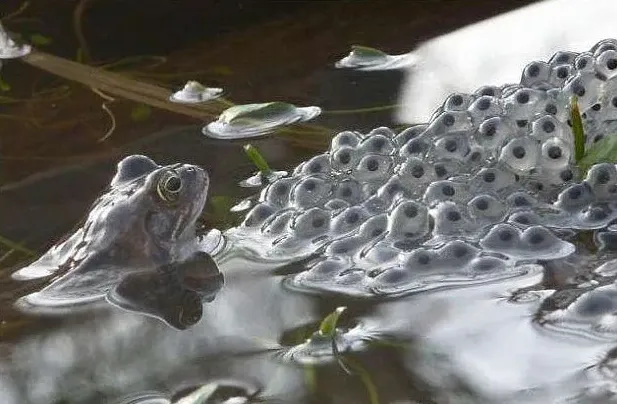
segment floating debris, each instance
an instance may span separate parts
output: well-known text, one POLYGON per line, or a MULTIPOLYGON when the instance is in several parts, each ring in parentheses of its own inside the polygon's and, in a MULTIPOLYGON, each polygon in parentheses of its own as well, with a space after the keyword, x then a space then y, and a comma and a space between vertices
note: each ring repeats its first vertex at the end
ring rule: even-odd
POLYGON ((250 177, 239 182, 239 186, 246 188, 253 188, 263 186, 273 182, 288 175, 288 171, 270 171, 266 174, 261 173, 263 172, 258 172, 250 177))
POLYGON ((400 69, 405 68, 416 63, 417 57, 412 53, 397 55, 389 55, 377 49, 369 47, 357 45, 353 45, 351 51, 348 56, 335 63, 335 68, 347 68, 365 71, 371 71, 400 69))
POLYGON ((187 81, 184 87, 180 90, 173 93, 169 98, 171 102, 187 104, 192 104, 201 103, 213 100, 221 95, 224 89, 220 88, 216 88, 206 87, 196 81, 187 81))
POLYGON ((31 46, 26 44, 20 45, 16 44, 10 37, 8 33, 3 27, 0 22, 0 59, 11 59, 20 58, 25 56, 31 52, 31 46))
POLYGON ((282 102, 269 102, 267 103, 238 105, 227 109, 219 116, 218 120, 210 123, 203 128, 202 132, 207 136, 218 139, 226 139, 230 140, 248 138, 266 135, 273 132, 280 127, 310 120, 317 116, 321 113, 321 108, 315 106, 303 107, 297 107, 291 104, 282 102))

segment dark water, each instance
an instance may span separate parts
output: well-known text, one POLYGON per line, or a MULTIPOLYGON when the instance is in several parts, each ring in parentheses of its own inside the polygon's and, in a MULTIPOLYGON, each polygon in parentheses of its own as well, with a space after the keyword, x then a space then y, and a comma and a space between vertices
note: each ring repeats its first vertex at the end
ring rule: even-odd
MULTIPOLYGON (((507 300, 514 290, 530 288, 543 281, 542 273, 531 273, 525 278, 461 290, 450 290, 386 302, 360 300, 331 295, 302 294, 282 287, 283 274, 298 270, 292 265, 279 269, 234 255, 220 265, 226 281, 212 302, 205 303, 200 321, 185 330, 176 330, 157 319, 125 311, 104 303, 88 309, 59 314, 25 314, 13 307, 14 300, 45 285, 39 282, 14 282, 9 277, 13 269, 33 258, 18 250, 3 260, 0 275, 0 401, 4 403, 88 403, 123 402, 161 402, 213 381, 221 381, 218 403, 231 396, 250 396, 251 402, 378 403, 456 403, 511 402, 548 402, 587 393, 587 387, 599 385, 597 374, 586 369, 599 361, 614 344, 609 340, 586 342, 541 331, 531 320, 547 293, 541 290, 528 293, 515 304, 507 300), (342 320, 343 327, 359 326, 372 347, 351 356, 357 365, 350 374, 337 362, 305 367, 288 360, 289 347, 302 343, 329 312, 342 305, 349 307, 342 320)), ((151 58, 142 58, 122 71, 170 88, 194 78, 226 89, 234 103, 282 100, 301 105, 318 105, 326 109, 351 109, 395 104, 402 77, 401 72, 346 73, 331 67, 355 43, 371 45, 392 53, 406 52, 421 41, 520 5, 522 1, 296 2, 150 1, 146 7, 143 2, 91 0, 82 19, 90 63, 97 64, 139 55, 164 55, 166 62, 153 67, 151 58)), ((211 196, 235 203, 252 193, 236 184, 254 171, 241 150, 244 143, 215 141, 200 134, 203 122, 153 109, 147 119, 134 119, 135 104, 118 99, 112 105, 118 128, 106 142, 98 142, 109 126, 108 117, 100 110, 102 100, 86 88, 54 78, 16 61, 2 69, 2 76, 13 88, 6 96, 27 101, 1 104, 0 234, 40 254, 75 226, 110 180, 119 158, 136 153, 148 155, 160 164, 186 162, 206 167, 212 180, 211 196)), ((53 41, 43 50, 71 59, 80 45, 71 29, 74 2, 39 1, 5 24, 11 31, 49 36, 53 41)), ((328 136, 312 139, 278 136, 253 141, 274 168, 289 169, 327 143, 328 136)), ((336 131, 349 128, 364 130, 383 125, 396 125, 389 110, 385 112, 321 116, 315 123, 336 131)), ((206 207, 205 225, 223 229, 239 222, 239 216, 222 212, 210 204, 206 207)), ((19 1, 0 4, 2 15, 18 8, 19 1)), ((2 256, 11 249, 2 245, 2 256)))

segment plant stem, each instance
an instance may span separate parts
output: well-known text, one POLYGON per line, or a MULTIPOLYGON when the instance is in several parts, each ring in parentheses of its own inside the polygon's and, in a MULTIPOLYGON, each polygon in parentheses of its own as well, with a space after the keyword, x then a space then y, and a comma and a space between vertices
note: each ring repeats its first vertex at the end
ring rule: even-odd
POLYGON ((583 125, 581 116, 578 105, 578 98, 575 96, 573 96, 570 101, 570 115, 572 126, 572 131, 574 136, 575 152, 575 161, 578 163, 583 157, 585 153, 585 137, 583 125))

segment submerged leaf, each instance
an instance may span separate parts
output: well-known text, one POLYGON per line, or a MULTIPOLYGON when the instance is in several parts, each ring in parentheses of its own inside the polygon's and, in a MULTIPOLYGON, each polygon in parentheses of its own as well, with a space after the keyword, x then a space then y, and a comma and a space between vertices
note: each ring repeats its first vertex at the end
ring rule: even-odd
POLYGON ((572 131, 574 136, 575 150, 575 161, 579 163, 585 154, 585 136, 582 122, 582 118, 578 106, 578 98, 575 96, 573 96, 570 101, 570 117, 572 125, 572 131))
POLYGON ((151 114, 152 114, 152 110, 150 106, 143 104, 137 104, 131 111, 131 119, 135 122, 141 122, 145 121, 150 118, 151 114))
POLYGON ((382 51, 375 48, 359 45, 351 45, 352 53, 359 57, 366 58, 383 58, 389 56, 389 55, 382 51))
POLYGON ((586 152, 583 157, 578 163, 581 169, 585 172, 592 166, 595 164, 603 162, 613 163, 617 163, 617 136, 613 135, 611 136, 606 136, 597 142, 591 145, 586 152))
POLYGON ((37 33, 30 35, 30 41, 33 45, 40 46, 44 46, 48 45, 54 41, 50 38, 37 33))
POLYGON ((342 313, 346 310, 346 306, 341 306, 324 318, 320 325, 319 330, 319 334, 326 336, 334 337, 335 332, 338 321, 342 313))

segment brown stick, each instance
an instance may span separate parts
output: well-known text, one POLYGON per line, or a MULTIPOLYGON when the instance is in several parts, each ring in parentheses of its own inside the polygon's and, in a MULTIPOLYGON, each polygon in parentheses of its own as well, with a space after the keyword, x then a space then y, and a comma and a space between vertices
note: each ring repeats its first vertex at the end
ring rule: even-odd
POLYGON ((169 98, 171 91, 161 87, 129 78, 120 74, 85 65, 36 50, 32 50, 30 54, 21 58, 23 62, 69 80, 78 82, 89 87, 95 88, 107 93, 120 97, 202 120, 216 116, 219 112, 212 109, 212 104, 181 104, 170 102, 169 98))

